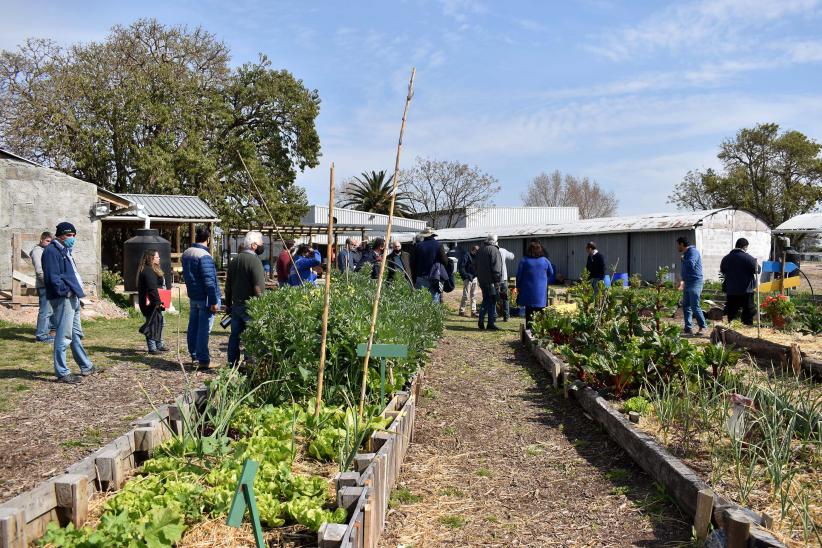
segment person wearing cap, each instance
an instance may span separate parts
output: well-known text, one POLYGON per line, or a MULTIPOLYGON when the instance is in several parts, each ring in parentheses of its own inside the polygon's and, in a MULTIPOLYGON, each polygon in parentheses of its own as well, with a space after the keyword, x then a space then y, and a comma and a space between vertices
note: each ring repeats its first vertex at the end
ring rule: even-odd
POLYGON ((430 228, 426 228, 419 236, 422 239, 415 245, 411 261, 412 275, 416 289, 428 289, 432 296, 433 302, 441 302, 441 293, 439 289, 439 284, 432 284, 430 281, 430 274, 435 263, 441 264, 446 269, 449 265, 449 261, 445 251, 441 244, 436 238, 437 234, 433 232, 430 228))
POLYGON ((251 319, 247 311, 247 302, 250 298, 262 296, 265 286, 265 274, 260 257, 264 253, 263 236, 260 231, 249 231, 245 236, 243 250, 231 262, 228 267, 225 285, 225 299, 226 311, 230 314, 231 322, 231 330, 228 343, 227 358, 230 365, 236 364, 240 359, 240 337, 251 319))
POLYGON ((52 234, 46 231, 41 234, 39 242, 29 253, 35 271, 36 283, 36 288, 38 295, 39 303, 38 314, 35 332, 35 340, 38 342, 45 342, 49 343, 54 341, 54 337, 49 334, 55 330, 53 312, 46 294, 43 269, 42 264, 42 256, 43 252, 51 242, 53 238, 52 234))
POLYGON ((216 267, 208 246, 211 235, 210 229, 204 225, 195 230, 195 243, 185 250, 181 259, 190 305, 189 321, 187 329, 187 346, 192 362, 197 364, 199 369, 206 369, 210 366, 209 339, 215 315, 221 308, 221 296, 216 267))
POLYGON ((483 299, 480 307, 478 323, 479 329, 500 330, 496 325, 496 306, 499 298, 503 272, 502 267, 503 261, 498 247, 497 236, 490 233, 485 240, 483 247, 479 251, 475 259, 475 266, 476 274, 483 299), (488 322, 486 327, 485 320, 487 314, 488 322))
POLYGON ((756 312, 756 307, 754 303, 754 295, 757 283, 756 276, 758 267, 756 259, 746 252, 750 243, 744 238, 739 238, 736 242, 733 250, 723 258, 720 264, 720 272, 723 278, 723 289, 726 294, 725 314, 729 322, 736 318, 737 314, 741 309, 741 321, 747 325, 752 325, 756 312))
POLYGON ((66 362, 66 349, 71 346, 72 356, 79 367, 82 377, 95 373, 95 369, 82 343, 83 334, 80 315, 81 306, 80 299, 85 296, 81 277, 72 252, 76 239, 76 229, 70 222, 62 222, 57 225, 54 238, 42 254, 43 279, 47 297, 52 308, 55 326, 54 352, 53 356, 55 373, 59 382, 74 384, 81 382, 81 378, 71 373, 66 362))

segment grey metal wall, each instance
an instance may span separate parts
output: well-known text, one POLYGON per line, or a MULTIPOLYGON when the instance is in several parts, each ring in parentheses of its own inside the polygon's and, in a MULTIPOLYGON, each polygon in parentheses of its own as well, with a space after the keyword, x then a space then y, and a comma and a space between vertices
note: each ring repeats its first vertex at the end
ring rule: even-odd
POLYGON ((581 235, 568 237, 568 272, 567 277, 578 279, 581 275, 586 263, 587 257, 585 246, 590 241, 594 241, 600 253, 604 255, 606 267, 606 271, 610 271, 613 265, 617 264, 617 272, 624 272, 626 268, 628 259, 628 233, 615 233, 611 234, 581 235))
POLYGON ((662 266, 674 266, 673 271, 678 274, 681 265, 681 254, 677 251, 676 240, 681 236, 687 238, 692 244, 696 243, 695 230, 682 230, 682 231, 635 233, 630 234, 630 274, 639 273, 643 280, 650 281, 655 279, 657 269, 662 266))

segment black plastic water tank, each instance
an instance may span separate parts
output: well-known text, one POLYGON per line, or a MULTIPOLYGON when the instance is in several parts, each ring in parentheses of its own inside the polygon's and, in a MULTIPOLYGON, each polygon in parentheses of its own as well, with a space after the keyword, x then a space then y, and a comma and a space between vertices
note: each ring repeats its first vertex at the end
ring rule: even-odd
POLYGON ((137 291, 137 275, 141 259, 145 250, 154 249, 159 252, 161 268, 165 274, 166 287, 171 288, 171 245, 169 241, 159 236, 159 231, 155 229, 138 229, 135 236, 124 242, 124 249, 123 274, 125 291, 137 291))

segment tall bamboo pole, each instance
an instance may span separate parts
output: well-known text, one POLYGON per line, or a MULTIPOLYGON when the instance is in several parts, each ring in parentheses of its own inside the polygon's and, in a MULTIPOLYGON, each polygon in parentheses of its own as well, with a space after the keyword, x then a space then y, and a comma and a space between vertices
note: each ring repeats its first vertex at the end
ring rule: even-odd
POLYGON ((381 258, 375 298, 373 305, 370 329, 366 352, 364 357, 361 390, 358 412, 359 418, 363 415, 367 384, 368 369, 378 314, 383 279, 387 258, 387 248, 390 241, 399 176, 399 170, 403 138, 410 103, 413 96, 413 86, 415 75, 415 68, 412 69, 402 120, 396 155, 391 198, 385 241, 386 247, 381 258))
POLYGON ((334 179, 335 169, 333 161, 330 168, 329 214, 327 236, 327 263, 328 267, 326 271, 324 301, 324 306, 322 318, 322 326, 321 349, 318 377, 318 381, 315 413, 315 417, 319 417, 322 399, 326 353, 328 322, 330 303, 331 277, 332 273, 332 258, 334 243, 333 237, 334 207, 334 179))

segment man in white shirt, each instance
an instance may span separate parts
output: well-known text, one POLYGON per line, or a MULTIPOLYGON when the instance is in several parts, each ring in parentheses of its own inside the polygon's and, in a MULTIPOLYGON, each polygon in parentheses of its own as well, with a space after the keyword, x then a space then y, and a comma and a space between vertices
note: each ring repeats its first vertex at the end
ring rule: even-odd
POLYGON ((36 280, 36 288, 39 300, 39 307, 35 333, 35 338, 37 342, 44 342, 49 343, 54 341, 54 337, 49 333, 55 330, 55 325, 52 308, 46 295, 42 262, 42 255, 45 248, 49 246, 53 238, 51 232, 42 232, 39 243, 30 251, 29 255, 35 270, 36 280))

